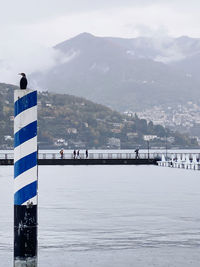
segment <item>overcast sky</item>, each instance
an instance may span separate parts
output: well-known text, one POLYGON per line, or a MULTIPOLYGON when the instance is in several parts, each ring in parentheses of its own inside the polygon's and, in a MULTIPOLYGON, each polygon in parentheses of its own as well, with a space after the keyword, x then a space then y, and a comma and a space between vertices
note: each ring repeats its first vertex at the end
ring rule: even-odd
POLYGON ((89 32, 95 35, 102 36, 137 37, 138 36, 158 36, 167 35, 177 37, 175 36, 187 35, 193 37, 200 37, 200 21, 199 16, 200 4, 200 0, 96 0, 33 0, 35 1, 25 0, 16 1, 12 0, 0 0, 0 82, 18 83, 16 73, 23 71, 29 73, 38 69, 44 69, 54 64, 55 60, 58 56, 51 48, 54 45, 78 34, 82 32, 89 32))

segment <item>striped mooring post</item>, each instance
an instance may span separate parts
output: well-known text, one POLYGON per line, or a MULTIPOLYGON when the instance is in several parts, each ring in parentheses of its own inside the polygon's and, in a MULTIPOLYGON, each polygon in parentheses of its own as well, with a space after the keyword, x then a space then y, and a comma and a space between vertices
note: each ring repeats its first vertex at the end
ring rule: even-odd
POLYGON ((37 157, 37 91, 26 89, 24 90, 15 90, 14 95, 14 116, 15 114, 14 123, 14 267, 37 267, 37 186, 38 180, 37 157))

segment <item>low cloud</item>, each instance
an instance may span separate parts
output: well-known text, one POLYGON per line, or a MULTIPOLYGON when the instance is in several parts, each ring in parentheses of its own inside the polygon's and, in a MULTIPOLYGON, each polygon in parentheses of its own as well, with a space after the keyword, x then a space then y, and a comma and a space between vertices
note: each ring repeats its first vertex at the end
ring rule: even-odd
MULTIPOLYGON (((170 36, 166 27, 162 26, 156 27, 150 27, 146 25, 140 24, 133 27, 132 25, 132 33, 133 31, 136 36, 144 37, 148 39, 148 43, 151 48, 156 51, 157 51, 157 56, 153 58, 156 61, 165 63, 169 63, 181 60, 185 58, 185 53, 187 53, 187 44, 184 43, 184 47, 186 50, 184 54, 182 50, 181 52, 180 46, 176 43, 175 39, 170 36)), ((191 43, 188 48, 191 50, 191 43)), ((138 46, 142 45, 140 44, 142 43, 138 42, 138 46)), ((131 24, 129 27, 131 28, 131 24)))
MULTIPOLYGON (((78 0, 73 1, 67 0, 60 0, 59 3, 53 0, 33 1, 27 4, 27 1, 22 0, 20 4, 12 0, 2 1, 0 13, 0 82, 4 82, 18 84, 19 80, 17 73, 24 72, 28 74, 39 71, 44 71, 54 66, 57 62, 63 58, 59 51, 55 51, 52 46, 82 32, 89 32, 98 36, 110 36, 127 37, 131 38, 141 36, 154 37, 156 46, 161 50, 163 49, 163 44, 170 41, 169 36, 177 36, 182 35, 199 36, 199 20, 198 7, 200 7, 200 3, 194 5, 185 0, 134 0, 112 0, 92 1, 88 0, 84 1, 78 0)), ((156 60, 162 61, 178 59, 182 56, 176 48, 172 47, 166 51, 166 46, 164 46, 164 51, 156 60)), ((68 61, 68 57, 63 59, 68 61)))
POLYGON ((160 26, 150 27, 149 26, 142 24, 138 24, 135 26, 133 26, 132 30, 135 34, 137 36, 147 37, 154 38, 160 38, 158 39, 164 38, 168 38, 169 34, 167 27, 159 25, 160 26))
MULTIPOLYGON (((40 71, 41 72, 45 71, 54 66, 58 62, 63 60, 63 54, 59 51, 55 50, 55 49, 27 42, 23 42, 23 46, 19 45, 14 45, 11 43, 7 44, 5 48, 3 45, 0 45, 0 70, 1 68, 0 77, 0 82, 10 83, 18 85, 19 79, 18 73, 24 72, 28 75, 34 72, 40 71)), ((31 88, 31 81, 29 81, 29 85, 31 88)))

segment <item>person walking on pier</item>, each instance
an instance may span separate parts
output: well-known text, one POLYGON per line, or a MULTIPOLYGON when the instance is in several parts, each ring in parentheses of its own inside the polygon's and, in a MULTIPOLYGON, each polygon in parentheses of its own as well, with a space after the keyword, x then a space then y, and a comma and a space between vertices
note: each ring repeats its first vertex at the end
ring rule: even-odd
POLYGON ((80 159, 80 151, 78 149, 77 154, 77 159, 80 159))
POLYGON ((64 153, 63 149, 61 149, 60 152, 61 159, 63 159, 64 153))
POLYGON ((73 153, 73 158, 76 159, 76 150, 74 150, 73 153))
POLYGON ((86 160, 88 157, 88 151, 87 149, 85 153, 86 155, 86 160))
POLYGON ((136 159, 139 159, 139 149, 138 147, 135 151, 136 155, 136 159))

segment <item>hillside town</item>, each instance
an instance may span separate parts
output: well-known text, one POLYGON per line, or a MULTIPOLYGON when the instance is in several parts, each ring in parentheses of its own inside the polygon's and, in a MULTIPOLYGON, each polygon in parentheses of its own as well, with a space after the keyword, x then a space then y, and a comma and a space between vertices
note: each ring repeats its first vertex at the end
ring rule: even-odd
MULTIPOLYGON (((76 97, 68 95, 56 94, 45 92, 39 92, 38 97, 38 144, 40 148, 47 149, 56 149, 62 147, 68 149, 122 149, 147 148, 150 141, 150 147, 158 149, 167 147, 180 148, 178 147, 193 148, 197 148, 198 144, 196 138, 191 138, 188 136, 168 129, 159 124, 154 123, 148 118, 147 120, 142 117, 145 113, 140 117, 136 114, 129 112, 125 114, 121 114, 102 105, 96 104, 83 98, 76 97)), ((13 122, 14 118, 13 113, 13 91, 12 86, 8 85, 0 84, 4 88, 0 92, 1 97, 0 100, 0 123, 1 127, 0 132, 0 147, 3 149, 12 149, 13 141, 13 122)), ((156 114, 162 114, 158 110, 156 114)))
MULTIPOLYGON (((175 107, 171 106, 155 106, 137 113, 137 114, 140 119, 144 119, 148 121, 148 122, 152 121, 155 125, 161 125, 170 129, 174 131, 179 131, 182 133, 187 133, 196 138, 198 138, 197 139, 200 145, 200 107, 198 103, 195 103, 191 101, 188 101, 185 105, 181 104, 175 107)), ((135 112, 131 111, 128 111, 123 113, 129 116, 134 116, 135 112)))

